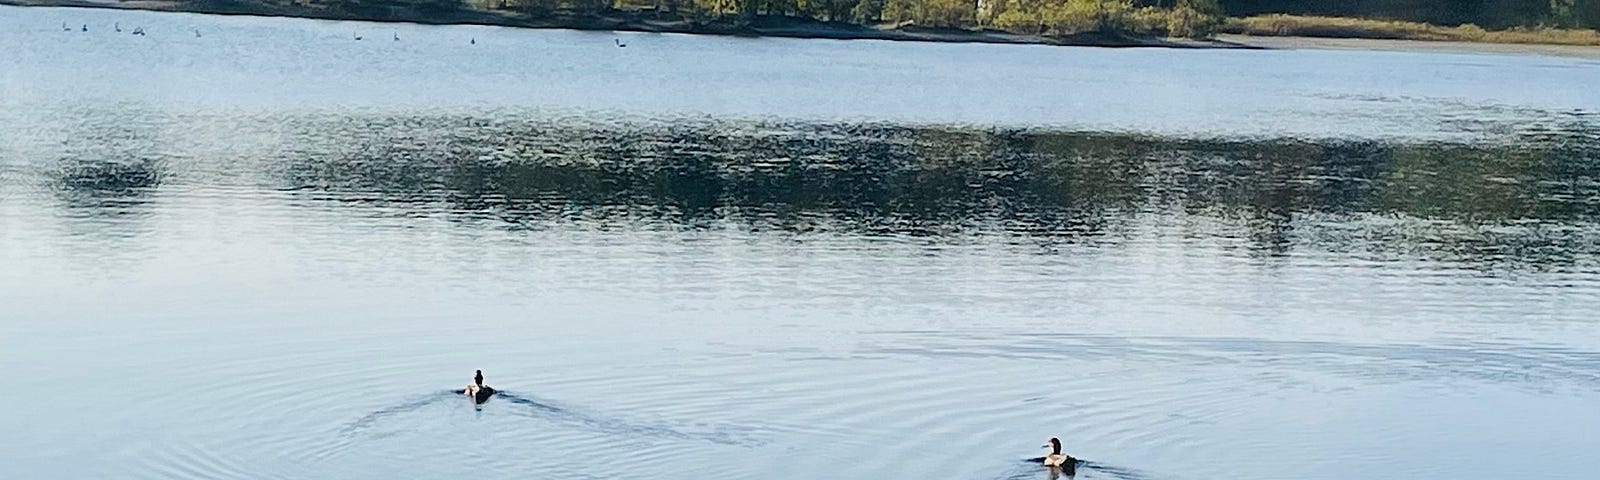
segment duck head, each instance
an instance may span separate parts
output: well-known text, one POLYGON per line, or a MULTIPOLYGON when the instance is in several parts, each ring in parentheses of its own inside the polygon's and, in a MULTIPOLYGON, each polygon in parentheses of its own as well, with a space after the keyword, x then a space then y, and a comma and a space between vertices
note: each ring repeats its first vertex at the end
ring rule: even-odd
POLYGON ((1061 455, 1061 444, 1058 438, 1053 437, 1048 440, 1049 441, 1040 447, 1043 448, 1050 448, 1052 455, 1061 455))

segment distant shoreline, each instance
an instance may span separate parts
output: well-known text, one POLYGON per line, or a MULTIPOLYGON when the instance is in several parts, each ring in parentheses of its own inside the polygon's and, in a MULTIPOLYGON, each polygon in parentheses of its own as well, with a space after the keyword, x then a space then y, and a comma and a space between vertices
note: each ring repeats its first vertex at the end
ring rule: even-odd
POLYGON ((1388 39, 1310 37, 1304 36, 1257 36, 1234 34, 1223 34, 1218 36, 1218 40, 1269 50, 1286 50, 1299 49, 1458 53, 1500 54, 1513 55, 1542 55, 1573 58, 1600 59, 1600 47, 1591 46, 1544 44, 1501 43, 1388 39))
POLYGON ((1519 27, 1490 30, 1470 24, 1451 26, 1418 22, 1349 17, 1269 14, 1246 17, 1228 18, 1218 32, 1256 36, 1276 36, 1343 39, 1404 40, 1438 42, 1502 44, 1554 45, 1593 47, 1600 47, 1600 31, 1585 28, 1519 27))
POLYGON ((650 11, 618 11, 593 15, 556 14, 532 16, 511 11, 462 8, 423 11, 416 8, 378 5, 358 11, 316 9, 308 7, 287 8, 245 0, 0 0, 0 5, 34 7, 97 8, 249 16, 443 25, 481 25, 520 28, 667 33, 761 37, 850 40, 857 39, 954 43, 977 43, 1124 48, 1237 49, 1266 50, 1301 49, 1477 53, 1557 56, 1600 59, 1600 46, 1493 42, 1280 35, 1221 34, 1212 39, 1200 40, 1131 36, 1097 33, 1086 33, 1067 36, 1023 35, 1000 31, 945 28, 869 26, 840 22, 825 22, 789 17, 757 17, 743 26, 730 21, 694 23, 679 19, 659 19, 650 11))
POLYGON ((1133 36, 1101 33, 1085 33, 1062 36, 1025 35, 993 30, 904 26, 868 26, 842 22, 825 22, 793 17, 758 16, 743 24, 725 20, 694 22, 646 11, 614 11, 589 15, 562 13, 535 16, 507 10, 489 10, 466 7, 425 9, 412 5, 374 4, 353 10, 306 7, 286 7, 245 0, 0 0, 0 6, 94 8, 356 21, 395 22, 441 25, 482 25, 524 28, 695 34, 792 38, 1010 44, 1127 48, 1142 47, 1200 49, 1250 49, 1261 48, 1222 40, 1202 40, 1133 36))

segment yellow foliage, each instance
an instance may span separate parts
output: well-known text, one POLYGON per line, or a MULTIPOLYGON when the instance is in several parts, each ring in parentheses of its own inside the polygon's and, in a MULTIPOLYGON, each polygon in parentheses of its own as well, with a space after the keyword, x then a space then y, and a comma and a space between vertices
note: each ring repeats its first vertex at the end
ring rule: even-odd
POLYGON ((1450 27, 1417 22, 1330 17, 1282 15, 1277 14, 1228 19, 1221 32, 1273 36, 1298 36, 1351 38, 1399 39, 1441 41, 1463 41, 1505 43, 1530 43, 1580 45, 1600 45, 1600 31, 1588 29, 1524 28, 1491 31, 1472 24, 1450 27))

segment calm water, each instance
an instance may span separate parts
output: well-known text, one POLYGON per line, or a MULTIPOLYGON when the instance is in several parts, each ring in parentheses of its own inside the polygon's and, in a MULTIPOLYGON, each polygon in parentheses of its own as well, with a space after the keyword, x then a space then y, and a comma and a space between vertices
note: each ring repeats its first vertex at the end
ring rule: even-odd
POLYGON ((437 478, 446 476, 705 479, 1047 479, 1024 463, 1050 435, 1090 463, 1079 479, 1592 478, 1600 436, 1600 88, 1600 63, 1568 58, 1335 51, 1208 52, 749 39, 374 24, 63 9, 0 8, 0 387, 0 476, 7 478, 437 478), (476 408, 452 394, 478 367, 506 394, 476 408))

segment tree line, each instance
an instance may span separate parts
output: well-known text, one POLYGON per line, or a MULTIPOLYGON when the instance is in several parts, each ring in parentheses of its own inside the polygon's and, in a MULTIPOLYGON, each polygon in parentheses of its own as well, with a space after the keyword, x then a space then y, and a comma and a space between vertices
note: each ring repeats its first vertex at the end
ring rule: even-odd
POLYGON ((659 14, 696 21, 749 22, 776 19, 797 19, 858 24, 944 28, 994 29, 1027 34, 1066 35, 1092 32, 1205 38, 1218 30, 1228 16, 1287 14, 1412 21, 1451 26, 1470 24, 1491 29, 1543 27, 1574 28, 1600 28, 1600 0, 1249 0, 421 0, 442 2, 465 1, 480 7, 514 9, 537 15, 558 13, 597 14, 615 9, 652 10, 659 14))
POLYGON ((993 29, 1030 34, 1065 35, 1093 32, 1198 37, 1208 36, 1223 23, 1224 9, 1216 0, 475 0, 493 2, 487 7, 519 9, 533 14, 561 12, 588 14, 629 7, 652 9, 663 14, 703 21, 715 20, 748 22, 760 19, 783 18, 902 27, 993 29))

